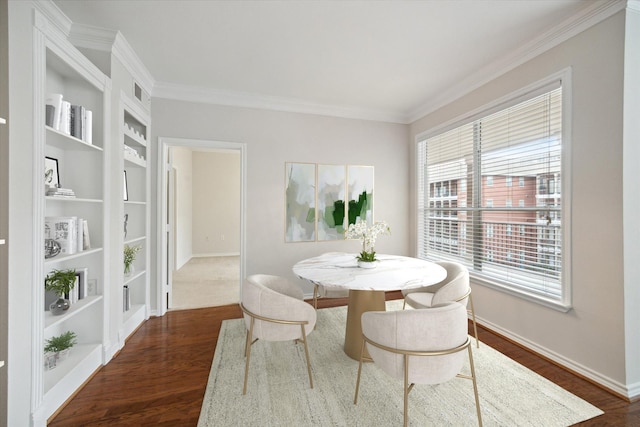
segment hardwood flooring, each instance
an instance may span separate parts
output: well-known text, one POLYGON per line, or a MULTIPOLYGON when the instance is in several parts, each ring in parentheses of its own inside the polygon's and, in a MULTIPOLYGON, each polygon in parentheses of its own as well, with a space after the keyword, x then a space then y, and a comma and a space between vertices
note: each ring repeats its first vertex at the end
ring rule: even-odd
MULTIPOLYGON (((168 312, 164 317, 151 318, 132 335, 123 349, 109 364, 101 368, 86 384, 48 423, 51 427, 78 426, 196 426, 221 324, 224 319, 240 318, 241 314, 238 304, 220 307, 168 312)), ((640 401, 630 403, 608 392, 501 337, 479 326, 478 333, 482 342, 494 348, 603 410, 605 414, 577 425, 584 426, 640 426, 640 401)), ((346 299, 319 300, 320 308, 346 304, 346 299)), ((386 299, 394 299, 399 296, 391 292, 386 299)), ((241 378, 237 384, 241 388, 241 378)))

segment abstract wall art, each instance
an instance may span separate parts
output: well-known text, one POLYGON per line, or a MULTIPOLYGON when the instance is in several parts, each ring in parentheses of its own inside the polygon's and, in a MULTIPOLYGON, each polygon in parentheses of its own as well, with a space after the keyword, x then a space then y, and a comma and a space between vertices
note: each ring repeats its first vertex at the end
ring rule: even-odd
POLYGON ((359 218, 366 221, 370 227, 373 223, 373 196, 374 170, 373 166, 356 166, 350 165, 347 172, 348 186, 348 224, 355 224, 359 218))
POLYGON ((317 212, 318 216, 317 231, 318 240, 338 240, 343 239, 345 230, 344 226, 346 213, 345 198, 346 168, 344 165, 318 165, 318 187, 317 212))
POLYGON ((354 223, 360 218, 367 221, 369 225, 373 224, 373 200, 374 166, 339 165, 285 162, 285 242, 304 242, 342 240, 349 225, 354 223))
POLYGON ((285 242, 296 242, 315 241, 316 237, 316 165, 309 163, 286 163, 286 208, 285 242))

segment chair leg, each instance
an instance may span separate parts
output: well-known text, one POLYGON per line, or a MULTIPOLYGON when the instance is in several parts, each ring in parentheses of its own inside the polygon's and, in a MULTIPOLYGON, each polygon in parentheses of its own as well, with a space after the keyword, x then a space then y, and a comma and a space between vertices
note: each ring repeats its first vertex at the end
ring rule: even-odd
POLYGON ((310 382, 310 388, 313 389, 313 383, 311 369, 311 365, 308 348, 307 343, 306 335, 304 325, 301 325, 302 336, 302 340, 304 345, 304 349, 306 357, 307 366, 308 374, 310 382))
POLYGON ((474 364, 472 354, 471 346, 469 344, 468 349, 468 353, 469 357, 470 365, 471 376, 473 384, 475 401, 476 405, 478 420, 479 426, 482 427, 482 422, 480 406, 479 398, 476 379, 474 364))
POLYGON ((408 376, 409 366, 408 368, 409 361, 409 357, 406 353, 404 356, 404 400, 403 423, 403 427, 407 427, 408 423, 408 403, 409 387, 408 376))
POLYGON ((471 308, 472 321, 474 330, 474 334, 476 339, 477 348, 479 348, 479 341, 477 329, 477 325, 475 316, 475 312, 473 303, 473 299, 471 294, 469 294, 469 301, 471 308))
POLYGON ((251 339, 253 335, 254 318, 251 317, 250 327, 247 332, 247 336, 245 344, 245 356, 246 360, 245 369, 245 373, 243 391, 243 395, 246 394, 248 378, 249 366, 250 361, 251 345, 251 339))
POLYGON ((315 310, 317 311, 318 290, 318 284, 314 284, 313 304, 315 310))
POLYGON ((361 354, 359 360, 359 365, 358 369, 356 386, 354 400, 354 404, 357 404, 359 388, 360 381, 364 355, 365 346, 365 342, 363 339, 361 349, 361 354))

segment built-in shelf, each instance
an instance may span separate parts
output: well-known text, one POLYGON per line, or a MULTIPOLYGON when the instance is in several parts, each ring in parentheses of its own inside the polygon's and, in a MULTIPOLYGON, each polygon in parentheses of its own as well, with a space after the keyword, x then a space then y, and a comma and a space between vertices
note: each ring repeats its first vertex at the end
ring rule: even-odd
POLYGON ((100 248, 94 248, 68 255, 59 255, 55 257, 51 258, 45 259, 45 265, 50 264, 56 263, 62 261, 66 261, 95 254, 103 251, 103 248, 99 247, 100 248))
POLYGON ((101 147, 86 142, 82 140, 47 126, 45 126, 48 135, 47 140, 47 144, 63 150, 85 150, 92 151, 90 150, 103 151, 101 147))
POLYGON ((131 156, 126 152, 123 153, 125 162, 129 164, 131 166, 145 168, 146 166, 146 160, 131 156))
POLYGON ((146 315, 145 308, 145 304, 132 304, 129 310, 124 312, 123 319, 123 328, 122 328, 124 337, 122 338, 127 338, 131 333, 135 331, 140 324, 145 320, 146 315))
POLYGON ((54 315, 49 311, 45 311, 45 329, 57 326, 59 324, 67 320, 71 317, 78 314, 92 305, 102 300, 104 298, 100 295, 95 296, 89 296, 72 304, 69 308, 64 314, 60 315, 54 315))

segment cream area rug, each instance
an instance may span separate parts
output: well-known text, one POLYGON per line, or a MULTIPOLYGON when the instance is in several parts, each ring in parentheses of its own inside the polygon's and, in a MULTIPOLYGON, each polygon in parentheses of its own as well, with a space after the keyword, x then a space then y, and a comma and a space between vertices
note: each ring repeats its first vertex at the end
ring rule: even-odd
MULTIPOLYGON (((401 425, 403 418, 403 386, 401 380, 395 380, 370 363, 364 364, 357 406, 353 402, 358 363, 345 355, 342 350, 347 307, 319 309, 317 327, 308 337, 314 388, 309 387, 303 345, 290 342, 256 342, 252 347, 247 395, 242 395, 245 361, 243 354, 246 330, 242 318, 223 322, 198 423, 198 427, 229 426, 379 426, 401 425)), ((566 426, 600 415, 602 411, 482 343, 479 348, 473 347, 483 425, 488 426, 566 426)), ((476 426, 477 420, 472 381, 455 378, 448 382, 433 386, 416 384, 409 396, 409 424, 413 426, 476 426)), ((387 309, 398 309, 402 304, 392 300, 387 309)), ((463 372, 469 372, 466 365, 463 372)))

